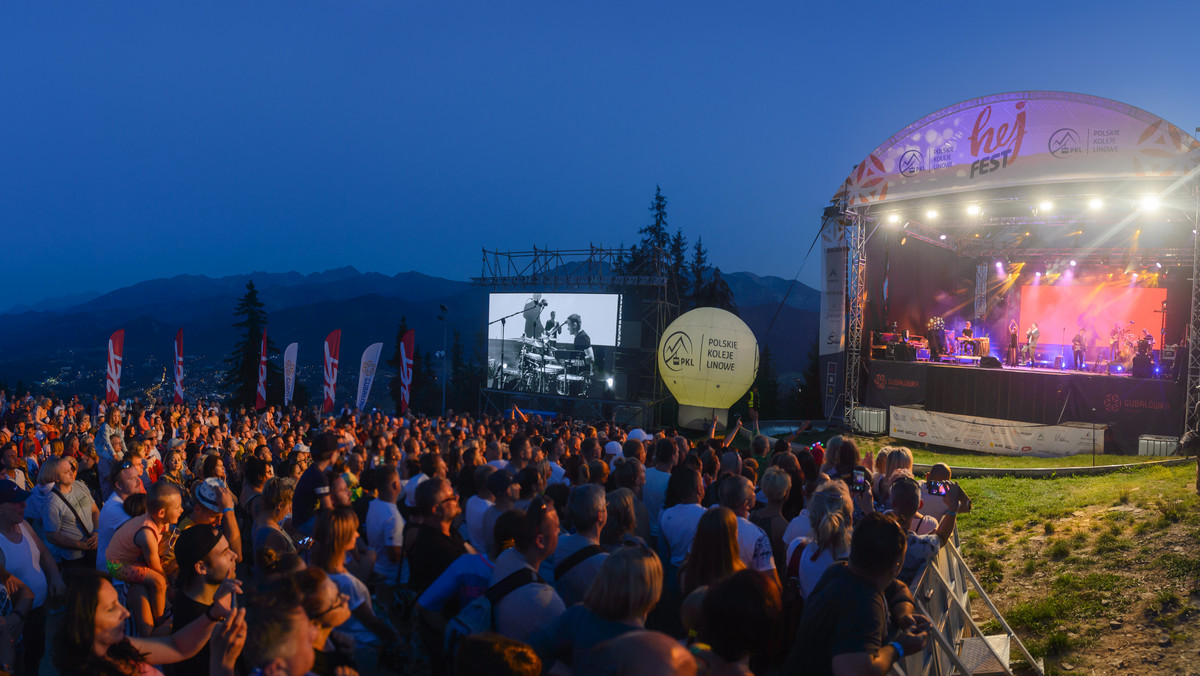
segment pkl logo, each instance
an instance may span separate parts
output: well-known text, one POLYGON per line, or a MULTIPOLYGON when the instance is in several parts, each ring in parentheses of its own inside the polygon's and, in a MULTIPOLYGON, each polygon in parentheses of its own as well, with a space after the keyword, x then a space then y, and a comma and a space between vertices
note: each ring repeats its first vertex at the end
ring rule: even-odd
POLYGON ((903 176, 910 177, 915 175, 923 169, 923 157, 921 151, 915 150, 909 150, 902 154, 898 162, 898 170, 903 176))
POLYGON ((886 388, 887 384, 887 378, 885 374, 882 373, 875 375, 874 380, 875 386, 880 389, 886 388))
POLYGON ((1061 128, 1053 133, 1049 138, 1048 143, 1048 150, 1053 157, 1060 158, 1065 158, 1082 152, 1078 134, 1074 129, 1068 128, 1061 128))
POLYGON ((677 331, 669 336, 664 342, 662 356, 663 362, 669 370, 677 372, 686 367, 695 366, 695 361, 692 355, 693 346, 690 338, 685 332, 677 331))
POLYGON ((1114 393, 1110 393, 1104 397, 1104 404, 1105 410, 1111 413, 1115 413, 1121 411, 1121 401, 1120 396, 1114 393))
POLYGON ((921 431, 923 432, 919 432, 918 436, 920 437, 924 437, 927 436, 927 432, 921 431))

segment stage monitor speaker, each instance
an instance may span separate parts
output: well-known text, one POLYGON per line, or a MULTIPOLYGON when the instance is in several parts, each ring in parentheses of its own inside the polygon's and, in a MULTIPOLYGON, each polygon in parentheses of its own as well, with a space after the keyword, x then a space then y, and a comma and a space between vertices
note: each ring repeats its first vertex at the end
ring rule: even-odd
POLYGON ((1062 371, 1063 367, 1063 360, 1062 356, 1055 356, 1054 369, 1062 371))
POLYGON ((1152 378, 1152 361, 1147 355, 1138 355, 1133 358, 1132 362, 1131 373, 1134 378, 1152 378))
POLYGON ((916 348, 907 343, 898 343, 895 348, 895 358, 897 361, 908 362, 912 362, 916 360, 916 348))
POLYGON ((981 358, 979 364, 980 368, 1001 369, 1002 365, 998 358, 989 355, 981 358))

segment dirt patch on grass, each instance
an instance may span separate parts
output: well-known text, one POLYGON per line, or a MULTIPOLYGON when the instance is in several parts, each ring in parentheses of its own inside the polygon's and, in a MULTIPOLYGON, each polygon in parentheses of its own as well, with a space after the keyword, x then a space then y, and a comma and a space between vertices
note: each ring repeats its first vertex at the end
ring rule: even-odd
MULTIPOLYGON (((1007 621, 1036 657, 1044 657, 1047 673, 1124 674, 1200 674, 1200 503, 1190 485, 1155 496, 1124 492, 1115 495, 1112 504, 1090 506, 1056 517, 1035 516, 977 532, 962 531, 964 555, 1007 621)), ((980 601, 971 605, 977 619, 988 633, 1000 631, 980 601)))

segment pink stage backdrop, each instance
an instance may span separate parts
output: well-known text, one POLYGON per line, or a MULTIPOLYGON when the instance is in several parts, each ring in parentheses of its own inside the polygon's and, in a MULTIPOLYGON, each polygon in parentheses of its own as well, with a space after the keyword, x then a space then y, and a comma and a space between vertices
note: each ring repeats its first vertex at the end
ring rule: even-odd
POLYGON ((1093 286, 1071 286, 1027 285, 1021 288, 1020 317, 1020 333, 1023 343, 1025 334, 1031 323, 1036 322, 1039 326, 1042 344, 1058 344, 1062 339, 1062 330, 1066 329, 1066 342, 1070 341, 1080 325, 1088 330, 1094 340, 1092 346, 1105 346, 1114 323, 1133 330, 1140 336, 1141 329, 1146 329, 1158 341, 1162 315, 1154 312, 1161 309, 1167 295, 1167 289, 1132 287, 1122 283, 1093 286))

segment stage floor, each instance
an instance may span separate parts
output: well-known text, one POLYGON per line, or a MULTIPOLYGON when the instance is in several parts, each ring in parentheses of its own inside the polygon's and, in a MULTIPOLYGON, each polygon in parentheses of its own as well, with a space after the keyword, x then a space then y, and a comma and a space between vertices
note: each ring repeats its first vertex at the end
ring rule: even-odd
POLYGON ((1178 436, 1183 428, 1184 388, 1173 380, 1135 378, 1121 374, 1103 374, 1036 367, 1003 367, 999 369, 926 362, 900 362, 876 359, 866 362, 866 401, 869 406, 887 408, 893 405, 920 405, 931 411, 1050 425, 1071 422, 1105 424, 1114 438, 1105 442, 1109 452, 1136 453, 1138 436, 1145 434, 1178 436))

